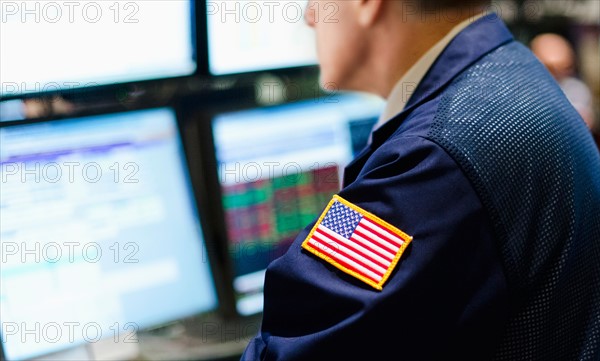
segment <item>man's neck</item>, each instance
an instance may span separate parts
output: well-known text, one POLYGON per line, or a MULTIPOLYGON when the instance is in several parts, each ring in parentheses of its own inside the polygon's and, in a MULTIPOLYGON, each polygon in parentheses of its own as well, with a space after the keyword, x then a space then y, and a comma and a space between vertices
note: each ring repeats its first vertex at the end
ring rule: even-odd
MULTIPOLYGON (((465 12, 465 16, 452 19, 446 19, 434 16, 424 19, 420 17, 408 18, 402 22, 389 20, 382 22, 381 26, 374 30, 376 32, 375 37, 380 41, 374 42, 371 52, 376 55, 371 57, 372 62, 368 68, 372 71, 368 73, 370 77, 371 91, 387 99, 397 83, 430 49, 447 35, 459 24, 473 17, 465 12), (388 40, 394 38, 394 43, 388 40)), ((396 14, 389 14, 386 16, 399 16, 396 14)))

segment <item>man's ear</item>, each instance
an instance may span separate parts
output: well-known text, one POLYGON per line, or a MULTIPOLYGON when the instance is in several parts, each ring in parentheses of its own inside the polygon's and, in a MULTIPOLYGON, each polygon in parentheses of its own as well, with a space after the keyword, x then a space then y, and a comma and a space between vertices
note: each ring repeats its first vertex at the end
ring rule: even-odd
POLYGON ((394 0, 360 0, 356 3, 358 14, 358 24, 364 27, 369 27, 373 26, 378 19, 382 14, 383 9, 386 4, 383 4, 387 1, 396 1, 394 0))

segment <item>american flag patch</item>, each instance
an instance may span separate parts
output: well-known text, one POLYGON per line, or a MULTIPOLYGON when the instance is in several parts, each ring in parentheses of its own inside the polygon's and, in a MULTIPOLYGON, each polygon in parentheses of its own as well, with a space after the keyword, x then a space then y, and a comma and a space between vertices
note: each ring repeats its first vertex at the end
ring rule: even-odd
POLYGON ((304 249, 345 272, 380 290, 393 270, 405 249, 413 238, 374 215, 335 195, 302 245, 304 249))

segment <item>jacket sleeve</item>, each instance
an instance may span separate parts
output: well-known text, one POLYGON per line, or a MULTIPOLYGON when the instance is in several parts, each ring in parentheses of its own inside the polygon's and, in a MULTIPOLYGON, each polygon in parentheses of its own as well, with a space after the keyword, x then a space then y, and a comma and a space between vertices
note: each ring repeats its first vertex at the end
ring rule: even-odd
POLYGON ((412 236, 413 240, 380 292, 302 249, 301 245, 314 225, 309 225, 297 238, 286 254, 268 267, 265 284, 265 304, 261 332, 249 343, 242 360, 412 360, 487 359, 505 321, 508 307, 506 282, 487 216, 472 186, 452 158, 434 142, 420 136, 405 136, 390 139, 372 154, 357 179, 340 192, 341 197, 384 220, 412 236))

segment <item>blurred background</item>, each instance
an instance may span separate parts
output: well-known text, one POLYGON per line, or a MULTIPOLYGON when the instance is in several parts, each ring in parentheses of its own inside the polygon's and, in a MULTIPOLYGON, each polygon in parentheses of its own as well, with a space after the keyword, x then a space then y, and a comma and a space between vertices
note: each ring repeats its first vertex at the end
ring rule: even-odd
MULTIPOLYGON (((302 20, 307 1, 195 1, 181 0, 70 2, 1 0, 0 5, 0 312, 1 360, 236 360, 260 326, 265 267, 284 252, 298 233, 316 217, 340 186, 343 167, 362 149, 384 106, 384 100, 366 94, 342 92, 333 83, 320 87, 314 37, 302 20)), ((518 40, 532 49, 559 84, 595 137, 600 131, 600 2, 596 0, 495 0, 489 11, 502 16, 518 40)), ((320 21, 335 21, 336 8, 332 5, 319 8, 320 21)))
POLYGON ((530 47, 544 65, 546 65, 594 133, 600 132, 600 127, 598 115, 600 94, 600 36, 599 29, 600 3, 595 1, 524 0, 526 1, 495 1, 495 5, 519 41, 530 47))

